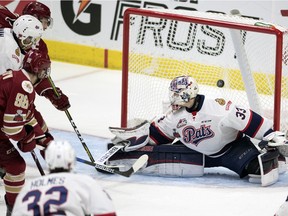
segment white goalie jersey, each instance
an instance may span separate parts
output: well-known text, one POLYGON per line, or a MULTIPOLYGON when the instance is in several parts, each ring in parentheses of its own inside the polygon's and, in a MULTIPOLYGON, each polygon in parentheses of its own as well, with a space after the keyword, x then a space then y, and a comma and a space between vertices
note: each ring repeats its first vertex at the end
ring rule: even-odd
POLYGON ((153 143, 160 144, 164 144, 168 141, 172 141, 176 138, 180 140, 185 145, 190 148, 206 155, 211 155, 217 153, 226 145, 244 134, 260 140, 268 130, 272 128, 272 122, 249 109, 240 107, 235 105, 230 101, 227 101, 221 98, 214 98, 216 99, 207 98, 203 95, 197 95, 197 109, 189 111, 189 109, 183 107, 176 111, 170 111, 164 116, 162 116, 152 122, 150 132, 150 138, 153 143))
POLYGON ((27 182, 21 192, 18 196, 15 203, 12 214, 14 216, 53 215, 68 215, 72 216, 91 215, 95 215, 99 216, 103 215, 108 216, 114 216, 116 215, 114 207, 111 200, 105 191, 89 176, 80 174, 66 173, 61 172, 40 177, 27 182))

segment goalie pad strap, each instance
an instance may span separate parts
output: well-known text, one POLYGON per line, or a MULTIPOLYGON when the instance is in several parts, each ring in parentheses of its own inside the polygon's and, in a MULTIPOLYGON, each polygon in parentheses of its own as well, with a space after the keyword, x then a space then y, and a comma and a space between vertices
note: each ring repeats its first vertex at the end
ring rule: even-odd
POLYGON ((204 158, 203 154, 197 152, 190 149, 183 145, 165 145, 157 146, 147 145, 136 151, 128 152, 117 152, 114 156, 110 158, 109 163, 113 165, 120 164, 124 164, 129 166, 138 158, 144 154, 148 154, 149 158, 147 165, 139 171, 144 174, 171 177, 181 176, 182 177, 189 177, 202 176, 204 173, 204 158))

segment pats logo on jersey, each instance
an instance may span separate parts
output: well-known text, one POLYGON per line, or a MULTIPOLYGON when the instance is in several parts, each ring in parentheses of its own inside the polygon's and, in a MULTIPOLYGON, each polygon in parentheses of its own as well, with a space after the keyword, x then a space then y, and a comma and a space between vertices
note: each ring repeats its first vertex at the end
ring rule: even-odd
POLYGON ((27 81, 23 81, 22 84, 22 88, 28 93, 32 93, 33 91, 33 87, 31 83, 32 82, 25 80, 27 81))
POLYGON ((223 98, 216 98, 215 101, 219 103, 219 104, 223 106, 223 104, 224 106, 226 102, 225 101, 223 98))
POLYGON ((214 137, 215 134, 211 128, 210 128, 211 126, 202 125, 198 128, 196 128, 192 126, 188 126, 182 130, 182 133, 183 141, 186 143, 194 144, 196 147, 202 141, 214 137))
POLYGON ((180 119, 177 125, 177 128, 180 128, 186 125, 187 125, 187 121, 184 117, 184 119, 180 119))

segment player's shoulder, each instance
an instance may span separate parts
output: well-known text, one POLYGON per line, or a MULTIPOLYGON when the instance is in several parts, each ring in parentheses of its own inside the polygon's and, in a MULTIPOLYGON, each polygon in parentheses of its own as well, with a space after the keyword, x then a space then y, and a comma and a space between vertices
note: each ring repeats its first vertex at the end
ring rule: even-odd
POLYGON ((0 27, 2 28, 6 27, 8 28, 12 28, 13 22, 20 16, 17 14, 12 12, 7 8, 4 6, 0 5, 0 27))
POLYGON ((12 40, 12 38, 15 42, 15 40, 13 36, 13 30, 10 28, 0 28, 0 37, 3 37, 8 40, 12 40))
POLYGON ((49 174, 52 176, 60 176, 67 177, 68 179, 80 181, 84 182, 88 182, 95 181, 95 179, 94 179, 90 176, 86 174, 71 172, 62 172, 58 173, 49 174))
POLYGON ((215 110, 216 109, 224 110, 229 111, 231 106, 232 106, 233 102, 229 99, 219 96, 220 97, 214 96, 212 97, 205 97, 205 99, 204 106, 206 107, 210 107, 210 108, 215 110))
POLYGON ((213 97, 206 96, 205 99, 205 103, 212 103, 220 106, 224 106, 228 104, 229 102, 229 104, 233 102, 232 101, 228 99, 221 96, 211 96, 213 97))
POLYGON ((12 18, 16 18, 20 16, 19 15, 10 11, 8 8, 2 5, 0 5, 0 8, 1 16, 5 17, 4 16, 12 18))
POLYGON ((22 70, 20 70, 14 71, 10 70, 1 75, 1 86, 3 83, 3 87, 6 86, 6 88, 10 88, 20 93, 27 94, 32 94, 34 90, 34 88, 31 82, 27 77, 22 70))
POLYGON ((73 177, 79 184, 80 185, 84 188, 92 188, 96 190, 100 190, 98 189, 101 188, 101 187, 98 181, 91 176, 86 174, 78 173, 70 173, 72 177, 73 174, 73 177))
POLYGON ((19 47, 13 35, 12 29, 8 28, 0 28, 0 48, 1 46, 2 50, 6 50, 6 53, 9 50, 14 50, 19 47))

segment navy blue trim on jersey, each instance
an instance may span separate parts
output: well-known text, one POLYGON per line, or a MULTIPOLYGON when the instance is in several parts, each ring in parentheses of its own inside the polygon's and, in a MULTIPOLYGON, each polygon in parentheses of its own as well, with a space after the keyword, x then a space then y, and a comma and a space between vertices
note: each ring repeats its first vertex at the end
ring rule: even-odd
POLYGON ((0 37, 3 37, 4 35, 4 29, 2 28, 0 28, 0 37))
POLYGON ((275 132, 274 131, 273 129, 269 129, 268 131, 264 133, 264 137, 271 133, 275 132))
POLYGON ((249 122, 248 122, 246 127, 240 132, 242 132, 247 135, 253 138, 257 133, 262 125, 264 120, 260 115, 256 113, 251 110, 250 111, 250 117, 249 122))
POLYGON ((175 139, 171 139, 165 135, 162 131, 160 131, 158 127, 156 127, 155 123, 151 123, 153 124, 150 124, 150 129, 149 127, 150 136, 149 134, 150 139, 151 139, 157 144, 165 144, 170 143, 175 139))
POLYGON ((190 108, 186 108, 187 112, 193 113, 191 112, 195 111, 197 112, 200 111, 203 105, 205 98, 205 96, 203 95, 198 94, 195 99, 195 101, 192 107, 190 108))

